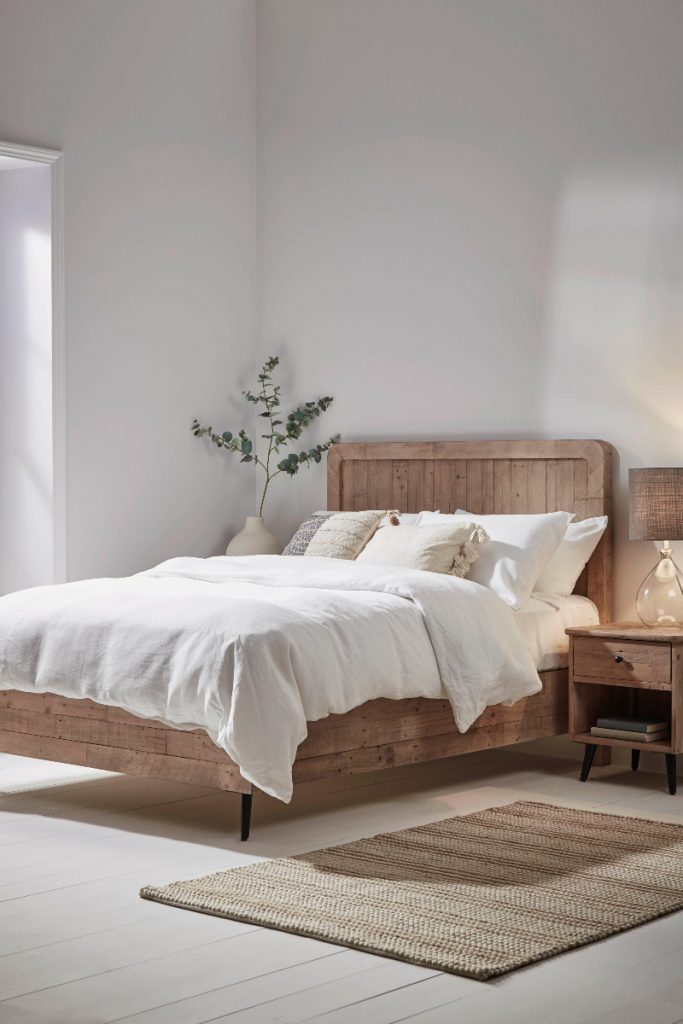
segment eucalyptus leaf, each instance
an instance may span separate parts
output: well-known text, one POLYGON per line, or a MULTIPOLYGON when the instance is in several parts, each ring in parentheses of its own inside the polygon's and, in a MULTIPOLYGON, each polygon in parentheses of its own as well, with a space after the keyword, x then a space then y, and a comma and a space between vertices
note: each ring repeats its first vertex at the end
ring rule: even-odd
POLYGON ((194 437, 207 437, 217 448, 224 448, 239 455, 241 462, 251 463, 264 473, 264 483, 259 506, 259 515, 263 515, 263 507, 271 480, 281 472, 293 478, 302 466, 321 462, 321 454, 340 438, 338 434, 325 443, 297 453, 292 452, 278 462, 275 470, 271 465, 271 456, 290 443, 297 440, 322 412, 326 411, 333 399, 329 396, 306 402, 286 414, 286 422, 274 416, 282 416, 280 398, 281 386, 273 382, 271 374, 280 365, 279 357, 271 356, 265 362, 257 377, 258 387, 256 393, 244 388, 241 393, 249 405, 261 404, 265 410, 257 416, 271 420, 271 433, 261 433, 260 438, 268 443, 264 456, 259 456, 243 427, 235 437, 229 430, 216 435, 212 426, 203 427, 197 417, 192 420, 191 429, 194 437), (284 432, 274 429, 284 425, 284 432))

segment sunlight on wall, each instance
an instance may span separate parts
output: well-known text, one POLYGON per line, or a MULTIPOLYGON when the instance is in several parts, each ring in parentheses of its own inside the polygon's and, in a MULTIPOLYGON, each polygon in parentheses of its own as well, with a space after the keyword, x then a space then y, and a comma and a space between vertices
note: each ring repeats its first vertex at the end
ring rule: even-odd
POLYGON ((567 183, 558 219, 549 314, 544 420, 548 436, 558 436, 570 431, 618 442, 620 457, 615 489, 617 566, 615 576, 618 618, 633 618, 635 590, 653 563, 652 545, 628 542, 627 478, 629 466, 683 465, 683 405, 680 394, 683 366, 683 154, 646 163, 605 165, 579 175, 567 183))
POLYGON ((0 176, 0 260, 3 266, 0 324, 0 593, 53 581, 52 339, 50 200, 50 170, 42 167, 25 170, 4 171, 0 176))

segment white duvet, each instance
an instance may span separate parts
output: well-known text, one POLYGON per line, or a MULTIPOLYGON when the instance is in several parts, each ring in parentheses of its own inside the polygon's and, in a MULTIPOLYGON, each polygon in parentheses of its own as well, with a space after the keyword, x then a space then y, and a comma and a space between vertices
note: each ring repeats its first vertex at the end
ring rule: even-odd
POLYGON ((292 767, 297 747, 307 735, 307 722, 345 711, 373 698, 449 697, 459 730, 466 731, 489 704, 514 701, 541 689, 540 680, 511 610, 497 595, 474 582, 434 573, 328 559, 268 556, 172 559, 143 574, 121 579, 100 579, 22 591, 0 598, 0 688, 56 693, 67 697, 88 698, 182 728, 201 728, 239 764, 242 775, 265 792, 287 802, 292 794, 292 767))

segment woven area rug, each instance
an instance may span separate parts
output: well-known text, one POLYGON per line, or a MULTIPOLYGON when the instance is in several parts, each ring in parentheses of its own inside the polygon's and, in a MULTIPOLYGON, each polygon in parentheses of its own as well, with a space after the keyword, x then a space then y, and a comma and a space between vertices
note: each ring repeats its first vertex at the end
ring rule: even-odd
POLYGON ((683 907, 683 826, 528 802, 516 803, 292 857, 266 861, 192 880, 142 889, 142 897, 179 907, 279 929, 477 979, 486 979, 634 927, 683 907))

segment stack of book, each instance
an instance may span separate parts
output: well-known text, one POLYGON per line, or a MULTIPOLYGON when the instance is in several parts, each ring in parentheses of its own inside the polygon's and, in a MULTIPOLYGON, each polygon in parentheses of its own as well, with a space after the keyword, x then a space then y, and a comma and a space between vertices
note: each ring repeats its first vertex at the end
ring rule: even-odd
POLYGON ((591 729, 591 735, 640 743, 660 742, 668 736, 669 727, 666 721, 628 716, 606 716, 598 719, 596 723, 591 729))

